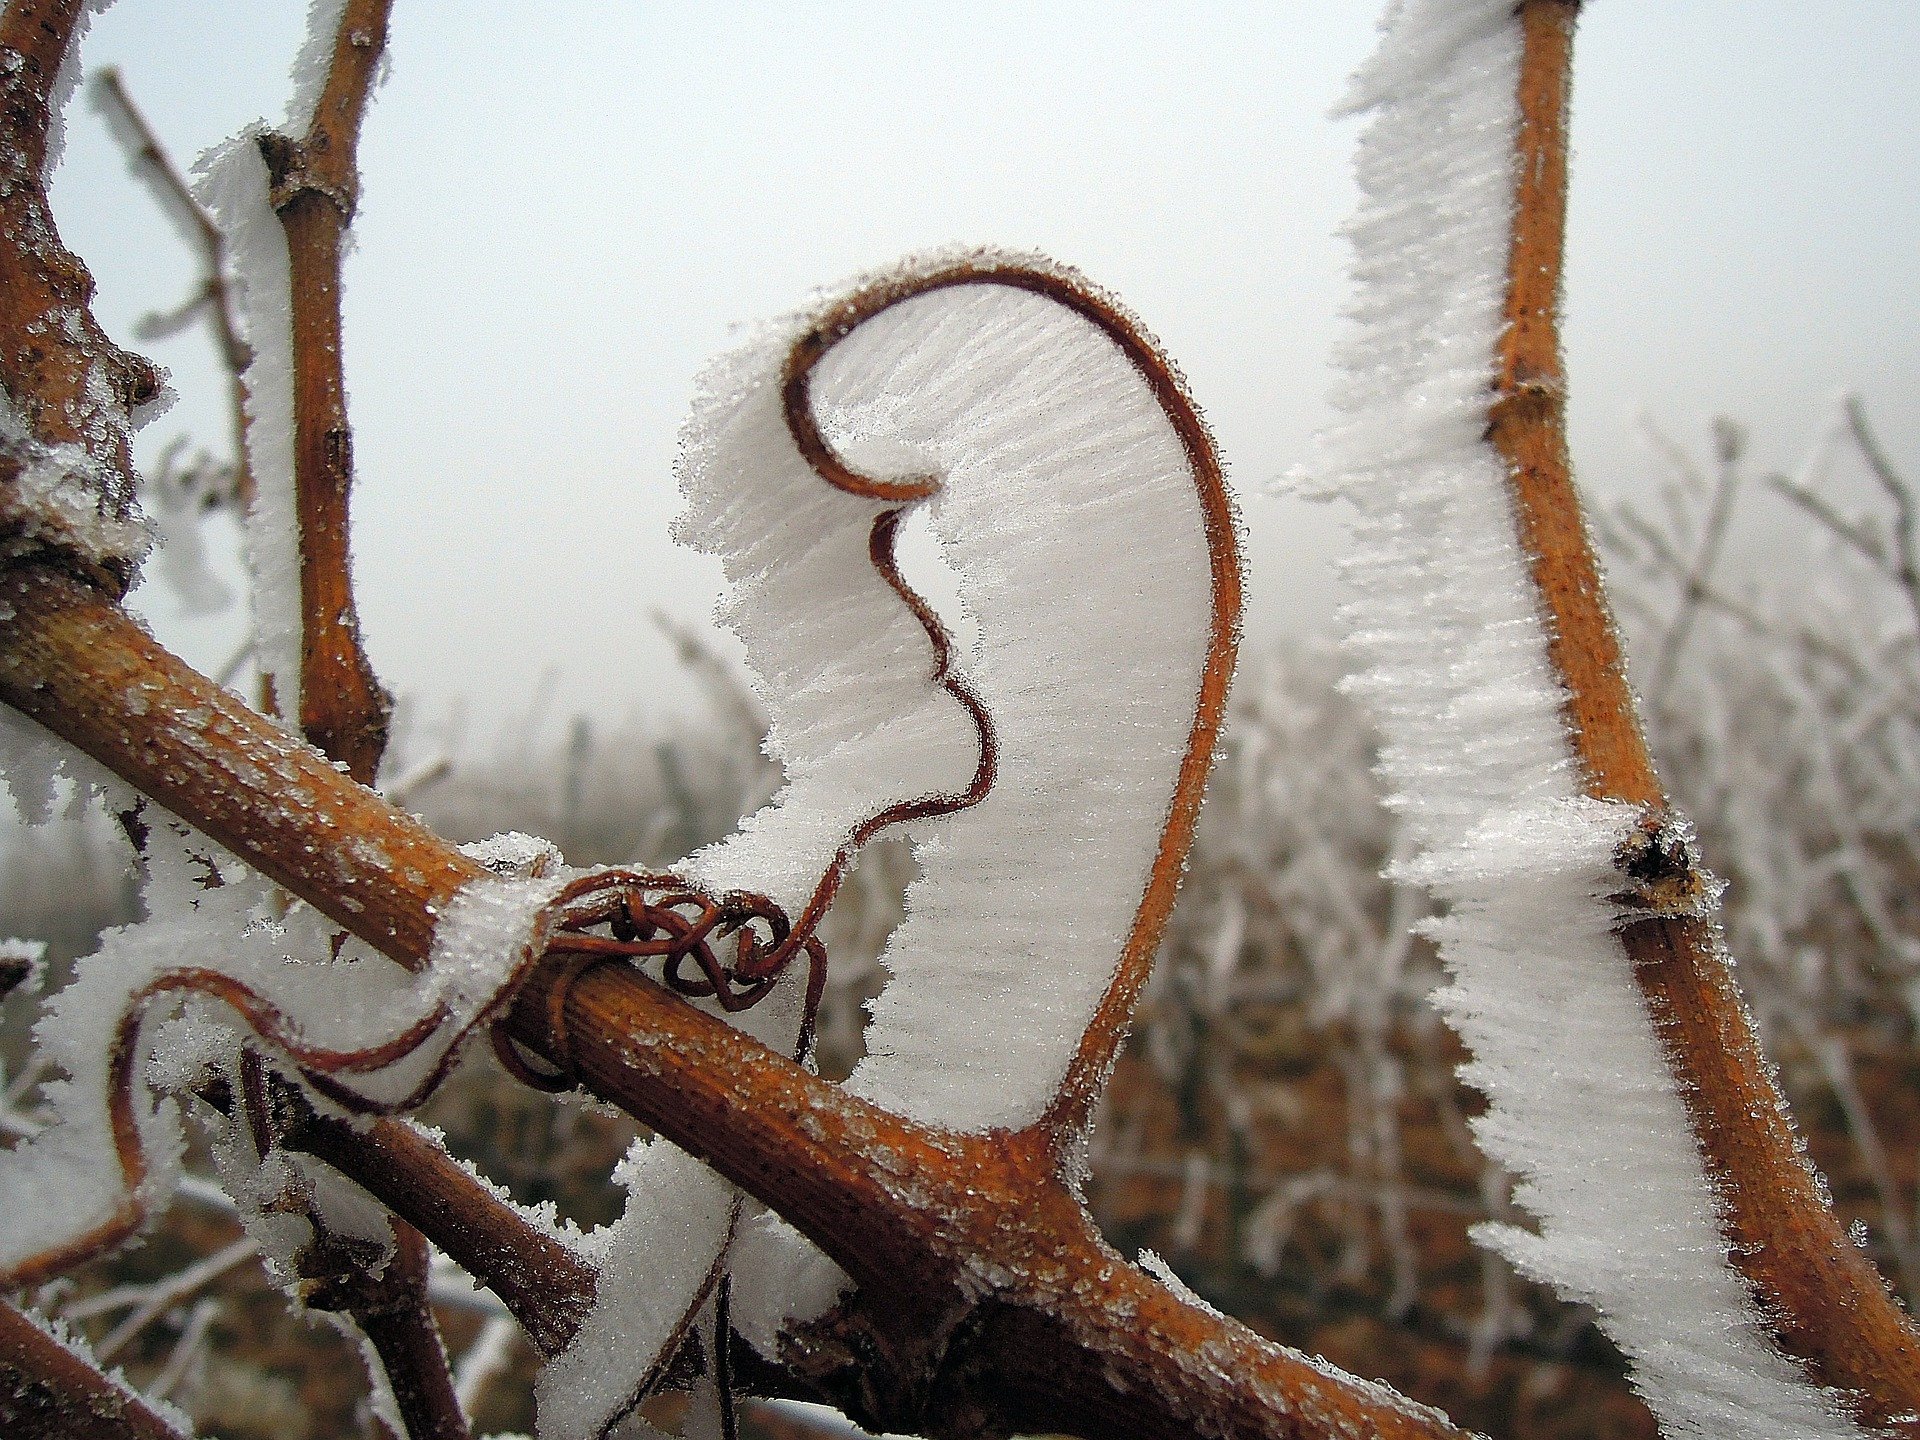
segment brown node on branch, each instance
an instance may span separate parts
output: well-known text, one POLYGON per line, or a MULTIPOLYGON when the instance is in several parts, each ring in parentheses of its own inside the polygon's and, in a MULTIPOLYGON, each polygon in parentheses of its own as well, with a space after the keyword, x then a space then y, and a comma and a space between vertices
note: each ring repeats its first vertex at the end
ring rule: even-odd
POLYGON ((0 956, 0 1000, 4 1000, 32 976, 35 969, 35 962, 24 956, 0 956))
POLYGON ((1683 816, 1671 812, 1650 810, 1645 812, 1615 853, 1614 865, 1629 882, 1629 887, 1608 897, 1629 913, 1629 918, 1700 918, 1711 914, 1722 886, 1701 864, 1693 826, 1683 816))

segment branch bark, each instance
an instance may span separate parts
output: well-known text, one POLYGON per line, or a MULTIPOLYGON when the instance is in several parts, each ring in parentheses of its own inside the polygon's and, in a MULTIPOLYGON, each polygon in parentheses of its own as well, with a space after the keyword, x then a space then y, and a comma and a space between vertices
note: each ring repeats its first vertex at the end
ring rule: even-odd
POLYGON ((12 1440, 187 1440, 183 1433, 148 1405, 90 1365, 5 1301, 0 1299, 0 1426, 12 1440))
POLYGON ((280 1094, 283 1143, 328 1164, 420 1230, 457 1263, 499 1297, 542 1354, 554 1355, 571 1340, 593 1299, 597 1278, 593 1269, 563 1245, 532 1227, 521 1214, 497 1198, 426 1136, 402 1121, 382 1118, 361 1126, 317 1113, 290 1087, 280 1094))
POLYGON ((441 1335, 427 1299, 428 1245, 420 1233, 404 1221, 394 1220, 394 1249, 377 1278, 356 1266, 333 1278, 323 1292, 308 1299, 311 1308, 339 1310, 350 1315, 377 1355, 410 1440, 470 1440, 471 1433, 455 1390, 441 1335))
POLYGON ((90 314, 93 281, 83 262, 62 244, 46 195, 52 93, 79 23, 83 0, 14 0, 0 16, 0 233, 6 237, 0 299, 0 375, 5 379, 5 398, 28 434, 15 441, 0 425, 0 559, 36 555, 86 574, 116 596, 131 582, 134 557, 119 547, 102 547, 83 516, 62 516, 20 490, 32 458, 22 445, 79 447, 60 463, 80 471, 72 477, 99 519, 124 526, 137 515, 129 441, 131 414, 161 394, 161 376, 149 362, 115 345, 90 314))
POLYGON ((1193 1436, 1459 1435, 1445 1417, 1374 1387, 1361 1387, 1219 1315, 1184 1302, 1107 1247, 1062 1175, 1058 1141, 1044 1121, 1025 1131, 964 1135, 913 1125, 848 1094, 626 970, 607 965, 570 975, 556 998, 551 971, 530 980, 508 1022, 513 1035, 781 1212, 843 1267, 861 1287, 850 1310, 794 1338, 786 1363, 869 1427, 941 1435, 1058 1429, 1089 1435, 1193 1436))
POLYGON ((386 42, 390 0, 350 0, 341 13, 326 81, 305 136, 266 135, 259 141, 268 166, 272 202, 287 240, 291 283, 295 492, 299 528, 302 650, 300 696, 277 699, 298 716, 302 731, 362 783, 372 785, 390 722, 391 698, 380 686, 363 651, 351 583, 349 505, 352 480, 352 448, 343 369, 341 267, 358 193, 357 148, 361 122, 386 42))
MULTIPOLYGON (((1720 1189, 1723 1225, 1733 1257, 1787 1352, 1803 1360, 1817 1380, 1853 1394, 1863 1422, 1886 1426, 1920 1413, 1920 1335, 1836 1219, 1800 1147, 1709 919, 1697 915, 1654 916, 1624 927, 1620 936, 1674 1070, 1706 1167, 1720 1189)), ((1519 149, 1506 316, 1489 436, 1509 464, 1516 521, 1548 622, 1550 660, 1566 691, 1564 715, 1588 794, 1665 813, 1667 806, 1641 727, 1573 478, 1565 435, 1565 375, 1559 343, 1559 303, 1564 246, 1571 41, 1579 0, 1524 0, 1519 149)), ((1683 889, 1704 893, 1703 875, 1671 876, 1683 889)))
POLYGON ((409 969, 425 966, 438 912, 459 889, 489 872, 372 793, 346 779, 324 755, 181 663, 97 590, 57 572, 26 566, 0 580, 0 604, 12 609, 0 647, 0 695, 244 858, 263 873, 409 969))

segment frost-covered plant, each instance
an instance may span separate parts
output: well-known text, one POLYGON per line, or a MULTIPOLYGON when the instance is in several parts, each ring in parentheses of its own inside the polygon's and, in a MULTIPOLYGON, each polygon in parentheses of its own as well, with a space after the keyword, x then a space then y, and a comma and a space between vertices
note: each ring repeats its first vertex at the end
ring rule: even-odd
POLYGON ((1859 1158, 1852 1166, 1879 1200, 1872 1239, 1910 1294, 1920 1277, 1911 1210, 1900 1197, 1893 1146, 1872 1114, 1867 1070, 1884 1068, 1874 1052, 1905 1052, 1915 1034, 1920 922, 1909 899, 1915 883, 1916 743, 1920 743, 1920 626, 1915 609, 1912 490, 1876 440, 1857 399, 1843 400, 1795 475, 1749 476, 1743 427, 1729 419, 1715 422, 1710 467, 1649 427, 1661 479, 1652 503, 1624 503, 1600 516, 1630 635, 1652 659, 1649 716, 1653 741, 1730 882, 1724 919, 1757 1020, 1791 1087, 1826 1093, 1859 1158), (1784 504, 1812 535, 1818 559, 1786 582, 1726 553, 1726 534, 1742 513, 1784 504))
MULTIPOLYGON (((1034 257, 966 251, 901 264, 767 331, 710 373, 684 445, 682 539, 720 557, 785 782, 733 835, 664 869, 571 869, 550 843, 513 832, 458 849, 374 793, 389 708, 358 643, 346 551, 350 460, 337 310, 359 125, 385 43, 383 0, 322 0, 283 127, 249 129, 202 166, 244 326, 249 540, 265 714, 180 664, 118 607, 147 549, 127 441, 159 378, 98 330, 45 202, 49 146, 85 5, 15 1, 0 15, 0 211, 10 284, 1 314, 0 697, 43 728, 9 755, 9 786, 36 800, 58 774, 105 797, 140 846, 146 916, 105 936, 35 1026, 50 1120, 0 1167, 0 1281, 23 1288, 137 1235, 180 1188, 188 1115, 206 1132, 222 1186, 288 1292, 363 1336, 381 1424, 416 1436, 464 1434, 460 1396, 427 1308, 430 1238, 496 1294, 545 1354, 540 1427, 549 1436, 605 1436, 648 1392, 678 1380, 694 1392, 686 1433, 724 1433, 743 1369, 891 1428, 959 1436, 1037 1428, 1149 1434, 1449 1435, 1446 1418, 1233 1325, 1148 1256, 1130 1265, 1101 1240, 1083 1205, 1089 1123, 1166 923, 1191 840, 1235 655, 1239 584, 1233 517, 1209 438, 1176 373, 1137 321, 1075 274, 1034 257), (591 1235, 513 1202, 408 1122, 476 1035, 525 1084, 611 1100, 657 1132, 620 1166, 626 1212, 591 1235), (828 958, 819 927, 862 847, 887 832, 907 838, 918 862, 857 1067, 837 1086, 810 1067, 828 958), (917 510, 949 554, 980 638, 964 651, 899 571, 898 529, 917 510)), ((1393 6, 1356 103, 1377 116, 1363 148, 1359 326, 1333 464, 1364 514, 1355 646, 1412 842, 1402 865, 1450 907, 1431 927, 1455 979, 1445 998, 1492 1102, 1481 1140, 1515 1167, 1539 1232, 1502 1224, 1488 1238, 1544 1280, 1593 1301, 1674 1430, 1846 1435, 1915 1410, 1911 1332, 1800 1166, 1710 929, 1712 889, 1646 764, 1560 452, 1554 303, 1571 0, 1414 0, 1393 6)), ((33 1424, 177 1436, 181 1419, 127 1390, 56 1330, 0 1309, 1 1395, 33 1424)))

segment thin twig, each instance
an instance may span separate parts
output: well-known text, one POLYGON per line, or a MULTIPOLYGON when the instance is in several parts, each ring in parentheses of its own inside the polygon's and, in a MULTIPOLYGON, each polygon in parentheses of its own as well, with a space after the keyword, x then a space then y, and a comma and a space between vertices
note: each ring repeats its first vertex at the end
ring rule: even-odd
POLYGON ((352 448, 343 369, 342 266, 359 184, 356 160, 360 126, 386 43, 390 0, 347 0, 334 39, 328 73, 307 134, 295 137, 274 134, 260 137, 271 184, 270 197, 286 238, 291 276, 294 478, 299 535, 302 652, 299 697, 279 697, 297 713, 302 732, 364 785, 373 784, 390 724, 391 699, 378 682, 362 647, 352 586, 349 532, 352 448))
POLYGON ((1651 703, 1657 710, 1665 703, 1696 617, 1709 592, 1709 586, 1723 549, 1739 480, 1737 453, 1723 457, 1713 485, 1705 518, 1692 561, 1681 578, 1680 605, 1668 626, 1656 667, 1651 703))
POLYGON ((1844 516, 1829 502, 1801 482, 1783 474, 1768 475, 1766 483, 1780 496, 1804 512, 1877 569, 1888 569, 1889 558, 1878 537, 1863 525, 1844 516))
MULTIPOLYGON (((325 81, 304 136, 262 136, 274 207, 287 243, 290 272, 295 507, 299 529, 301 680, 295 706, 303 734, 361 785, 373 786, 386 745, 393 702, 377 681, 361 643, 352 586, 349 525, 352 460, 342 356, 341 271, 359 184, 356 159, 361 124, 386 43, 390 0, 347 0, 340 13, 325 81)), ((350 1314, 377 1352, 413 1440, 467 1440, 468 1431, 427 1294, 427 1240, 405 1220, 394 1219, 394 1252, 377 1280, 363 1273, 339 1286, 334 1307, 350 1314)))
POLYGON ((1857 395, 1848 395, 1844 407, 1847 427, 1869 469, 1895 508, 1895 562, 1889 571, 1899 585, 1915 621, 1916 640, 1920 640, 1920 556, 1916 556, 1916 540, 1920 525, 1913 489, 1896 470, 1868 423, 1862 402, 1857 395))
POLYGON ((317 1113, 290 1089, 282 1095, 285 1145, 324 1161, 396 1213, 403 1214, 470 1275, 498 1296, 543 1354, 555 1354, 571 1340, 593 1300, 597 1280, 592 1267, 491 1192, 424 1133, 399 1120, 384 1119, 360 1126, 317 1113))
MULTIPOLYGON (((155 1317, 256 1254, 258 1248, 250 1237, 243 1237, 157 1283, 140 1288, 146 1294, 96 1348, 96 1355, 103 1362, 111 1361, 155 1317)), ((78 1319, 81 1307, 75 1307, 72 1313, 78 1319)))
MULTIPOLYGON (((1619 933, 1673 1071, 1705 1166, 1720 1193, 1730 1255, 1754 1290, 1782 1348, 1805 1361, 1816 1378, 1854 1396, 1863 1422, 1884 1425, 1920 1411, 1920 1337, 1878 1274, 1852 1243, 1804 1161, 1744 1005, 1708 920, 1697 916, 1653 917, 1622 927, 1619 933)), ((1544 610, 1550 663, 1566 692, 1563 716, 1588 794, 1664 813, 1667 803, 1647 750, 1573 483, 1565 436, 1565 385, 1559 338, 1559 303, 1564 241, 1571 37, 1579 0, 1523 0, 1518 9, 1524 38, 1507 306, 1489 437, 1508 463, 1516 521, 1544 610)))
POLYGON ((196 1304, 166 1363, 148 1387, 147 1393, 156 1399, 167 1400, 204 1353, 207 1333, 219 1310, 218 1301, 207 1297, 196 1304))
POLYGON ((183 308, 182 314, 197 310, 206 316, 227 372, 233 449, 233 499, 242 511, 252 502, 253 484, 246 443, 247 417, 243 376, 253 357, 250 348, 241 336, 229 281, 225 237, 196 197, 140 109, 134 103, 117 68, 107 67, 97 73, 92 83, 113 134, 127 151, 131 169, 144 180, 162 210, 176 220, 176 227, 196 248, 203 272, 199 294, 183 308))

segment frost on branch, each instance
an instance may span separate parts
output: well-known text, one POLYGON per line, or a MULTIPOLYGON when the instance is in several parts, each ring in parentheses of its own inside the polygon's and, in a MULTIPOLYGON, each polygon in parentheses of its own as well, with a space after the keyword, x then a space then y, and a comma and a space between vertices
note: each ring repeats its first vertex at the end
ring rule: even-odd
MULTIPOLYGON (((219 228, 228 274, 222 278, 235 300, 248 358, 241 379, 245 393, 245 450, 254 489, 245 520, 246 555, 251 578, 256 659, 283 714, 298 714, 302 656, 300 531, 295 488, 295 424, 292 266, 287 235, 275 208, 290 203, 290 194, 276 190, 263 145, 308 137, 326 81, 346 0, 316 0, 310 7, 305 40, 292 68, 292 87, 286 115, 277 134, 262 119, 204 155, 196 164, 196 195, 219 228)), ((351 209, 351 196, 335 195, 332 201, 351 209)))
POLYGON ((1540 1221, 1538 1234, 1494 1225, 1480 1232, 1531 1275, 1596 1306, 1668 1434, 1857 1436, 1838 1405, 1779 1354, 1727 1255, 1710 1184, 1669 1069, 1613 927, 1621 920, 1616 855, 1640 819, 1630 807, 1585 799, 1560 713, 1561 695, 1510 506, 1504 462, 1485 438, 1506 283, 1521 28, 1509 0, 1411 0, 1390 9, 1380 50, 1357 79, 1351 108, 1371 115, 1357 161, 1364 198, 1351 227, 1358 290, 1336 403, 1347 415, 1328 443, 1339 490, 1359 507, 1350 645, 1363 671, 1352 684, 1372 705, 1386 739, 1381 765, 1421 852, 1405 873, 1429 886, 1450 912, 1432 928, 1454 983, 1438 999, 1476 1055, 1467 1075, 1492 1101, 1476 1132, 1488 1152, 1522 1176, 1516 1199, 1540 1221))
MULTIPOLYGON (((767 744, 788 769, 788 786, 734 838, 695 857, 690 871, 709 884, 757 884, 791 907, 811 884, 854 824, 888 803, 967 790, 987 746, 993 771, 980 803, 905 823, 924 870, 884 959, 894 978, 876 1005, 854 1090, 915 1120, 969 1130, 1031 1123, 1052 1099, 1135 931, 1190 742, 1216 630, 1213 551, 1226 516, 1209 510, 1185 447, 1148 378, 1108 331, 1029 280, 1054 271, 985 255, 931 260, 812 320, 817 328, 858 322, 813 365, 806 401, 830 454, 868 493, 825 482, 792 446, 775 371, 742 357, 715 371, 688 441, 682 538, 723 555, 731 587, 723 618, 742 636, 773 723, 767 744), (876 520, 918 500, 960 581, 960 602, 980 628, 976 652, 953 665, 991 725, 984 738, 956 698, 928 685, 929 639, 869 556, 876 520), (865 318, 875 294, 900 296, 865 318)), ((793 343, 790 330, 771 343, 774 358, 793 343)))
MULTIPOLYGON (((152 546, 152 532, 131 496, 119 497, 118 478, 85 447, 75 443, 48 444, 38 440, 7 398, 0 395, 0 472, 7 480, 0 492, 0 559, 11 561, 50 549, 75 555, 91 565, 132 575, 152 546)), ((96 407, 102 427, 112 426, 123 439, 134 429, 131 421, 118 414, 110 399, 102 398, 96 407)))
POLYGON ((86 0, 61 17, 16 17, 48 36, 65 33, 57 72, 50 76, 10 42, 0 61, 0 231, 6 236, 8 323, 0 341, 0 365, 7 382, 0 396, 0 560, 11 564, 45 558, 89 570, 123 592, 152 541, 135 499, 129 451, 132 432, 172 401, 163 373, 112 343, 90 315, 91 278, 61 241, 46 196, 46 183, 64 143, 64 109, 79 78, 79 41, 103 0, 86 0))
MULTIPOLYGON (((722 558, 730 588, 722 616, 744 642, 786 786, 734 836, 690 858, 679 870, 712 896, 745 889, 766 894, 805 932, 816 922, 856 849, 885 827, 906 833, 922 870, 883 958, 888 972, 850 1088, 912 1120, 967 1131, 1023 1127, 1097 1089, 1170 907, 1232 662, 1238 593, 1232 517, 1206 437, 1176 378, 1132 323, 1075 277, 1031 258, 972 253, 933 257, 868 283, 850 297, 776 326, 710 371, 684 442, 682 539, 722 558), (906 508, 923 506, 980 639, 962 654, 895 560, 896 533, 906 508)), ((782 1323, 820 1313, 846 1284, 792 1229, 714 1186, 658 1141, 633 1155, 626 1176, 639 1208, 618 1224, 594 1319, 541 1383, 542 1433, 591 1436, 637 1391, 714 1284, 721 1251, 731 1246, 735 1327, 771 1351, 782 1323), (663 1309, 662 1271, 680 1290, 682 1310, 663 1309), (625 1256, 648 1256, 646 1276, 627 1277, 625 1256)), ((803 1016, 797 976, 743 1018, 768 1043, 793 1047, 803 1016)))
MULTIPOLYGON (((50 1124, 5 1155, 0 1167, 0 1208, 13 1218, 0 1234, 0 1281, 13 1286, 45 1277, 137 1234, 164 1206, 180 1183, 181 1103, 217 1084, 242 1089, 243 1042, 338 1105, 359 1111, 412 1108, 439 1082, 465 1035, 499 1006, 512 979, 534 954, 539 919, 565 877, 530 880, 485 878, 459 892, 440 915, 430 964, 412 976, 285 897, 210 840, 149 809, 143 892, 146 918, 103 934, 98 950, 77 963, 73 979, 49 999, 33 1036, 38 1055, 64 1077, 44 1087, 50 1124)), ((257 1219, 284 1186, 298 1186, 349 1233, 385 1229, 359 1217, 366 1204, 281 1152, 235 1151, 246 1136, 227 1133, 216 1143, 234 1199, 257 1219)), ((256 1237, 283 1277, 291 1279, 304 1221, 267 1219, 256 1237)), ((208 1109, 204 1117, 219 1131, 223 1120, 208 1109)))
POLYGON ((254 490, 245 519, 246 556, 250 574, 256 658, 281 705, 294 705, 300 692, 300 603, 299 536, 294 485, 294 436, 290 266, 285 236, 269 202, 270 180, 258 142, 265 125, 256 125, 208 153, 197 163, 197 195, 220 228, 232 272, 224 278, 234 299, 250 359, 243 373, 246 416, 243 439, 254 490))

